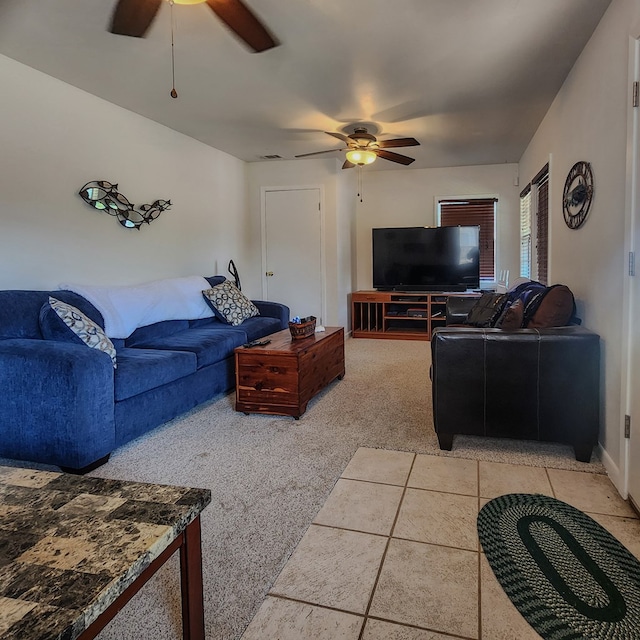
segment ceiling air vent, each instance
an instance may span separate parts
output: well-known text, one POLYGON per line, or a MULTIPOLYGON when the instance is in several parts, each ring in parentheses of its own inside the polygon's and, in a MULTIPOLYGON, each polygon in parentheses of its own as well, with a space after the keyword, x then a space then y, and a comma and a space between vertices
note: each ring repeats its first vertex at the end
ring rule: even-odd
POLYGON ((270 160, 275 159, 282 159, 282 156, 281 156, 277 154, 272 154, 268 155, 260 156, 260 159, 270 160))

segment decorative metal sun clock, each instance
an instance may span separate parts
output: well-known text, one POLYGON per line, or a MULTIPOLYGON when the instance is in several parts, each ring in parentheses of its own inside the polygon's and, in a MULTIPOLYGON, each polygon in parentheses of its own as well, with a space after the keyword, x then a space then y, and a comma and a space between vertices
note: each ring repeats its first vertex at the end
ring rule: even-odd
POLYGON ((570 229, 577 229, 583 225, 586 219, 593 199, 594 189, 594 181, 590 163, 582 161, 578 161, 571 169, 566 179, 563 192, 563 213, 565 222, 570 229))
POLYGON ((151 204, 140 205, 137 210, 133 204, 122 194, 117 191, 119 185, 104 181, 93 181, 84 185, 78 193, 86 203, 98 210, 103 211, 116 218, 121 225, 126 228, 139 229, 143 223, 149 224, 158 218, 161 213, 171 207, 171 201, 157 200, 151 204))

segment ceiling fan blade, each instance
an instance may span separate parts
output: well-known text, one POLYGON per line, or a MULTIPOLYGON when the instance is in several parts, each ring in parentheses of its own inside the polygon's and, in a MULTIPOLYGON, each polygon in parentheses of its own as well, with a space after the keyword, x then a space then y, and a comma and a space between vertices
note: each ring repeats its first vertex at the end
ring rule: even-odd
POLYGON ((349 142, 349 138, 345 134, 334 132, 324 132, 327 134, 336 138, 344 142, 349 142))
POLYGON ((352 168, 356 166, 355 164, 350 162, 349 160, 345 160, 344 164, 342 166, 342 170, 352 168))
POLYGON ((156 15, 161 4, 162 0, 119 0, 113 12, 109 31, 114 34, 135 37, 143 37, 150 26, 156 15))
POLYGON ((378 157, 394 162, 406 165, 413 163, 416 159, 399 154, 381 149, 374 150, 374 151, 378 157))
POLYGON ((207 3, 214 13, 241 39, 256 52, 261 52, 277 46, 279 44, 255 15, 241 0, 207 0, 207 3))
POLYGON ((410 138, 401 138, 383 141, 378 141, 379 148, 390 148, 399 147, 418 146, 421 144, 414 138, 408 137, 410 138))
POLYGON ((343 151, 346 149, 332 149, 328 150, 322 151, 308 153, 294 156, 297 158, 299 158, 311 156, 339 151, 343 151))

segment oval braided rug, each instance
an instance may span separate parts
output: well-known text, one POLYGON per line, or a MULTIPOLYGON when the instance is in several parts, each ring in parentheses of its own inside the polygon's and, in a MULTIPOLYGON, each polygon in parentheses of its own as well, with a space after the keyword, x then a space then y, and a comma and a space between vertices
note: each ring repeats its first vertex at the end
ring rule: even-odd
POLYGON ((477 521, 478 534, 488 561, 498 581, 517 609, 542 638, 549 640, 640 640, 640 562, 607 531, 590 517, 568 504, 547 496, 527 494, 507 494, 491 500, 480 511, 477 521))

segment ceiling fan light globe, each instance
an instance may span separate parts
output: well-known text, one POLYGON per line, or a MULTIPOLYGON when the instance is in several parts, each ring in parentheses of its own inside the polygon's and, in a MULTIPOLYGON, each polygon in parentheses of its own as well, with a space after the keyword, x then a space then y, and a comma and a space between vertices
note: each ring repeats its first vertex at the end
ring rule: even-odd
POLYGON ((353 164, 360 165, 365 165, 373 163, 376 159, 376 155, 373 151, 356 149, 347 151, 346 156, 347 160, 353 164))
POLYGON ((189 5, 200 4, 206 2, 206 0, 173 0, 174 4, 189 5))

